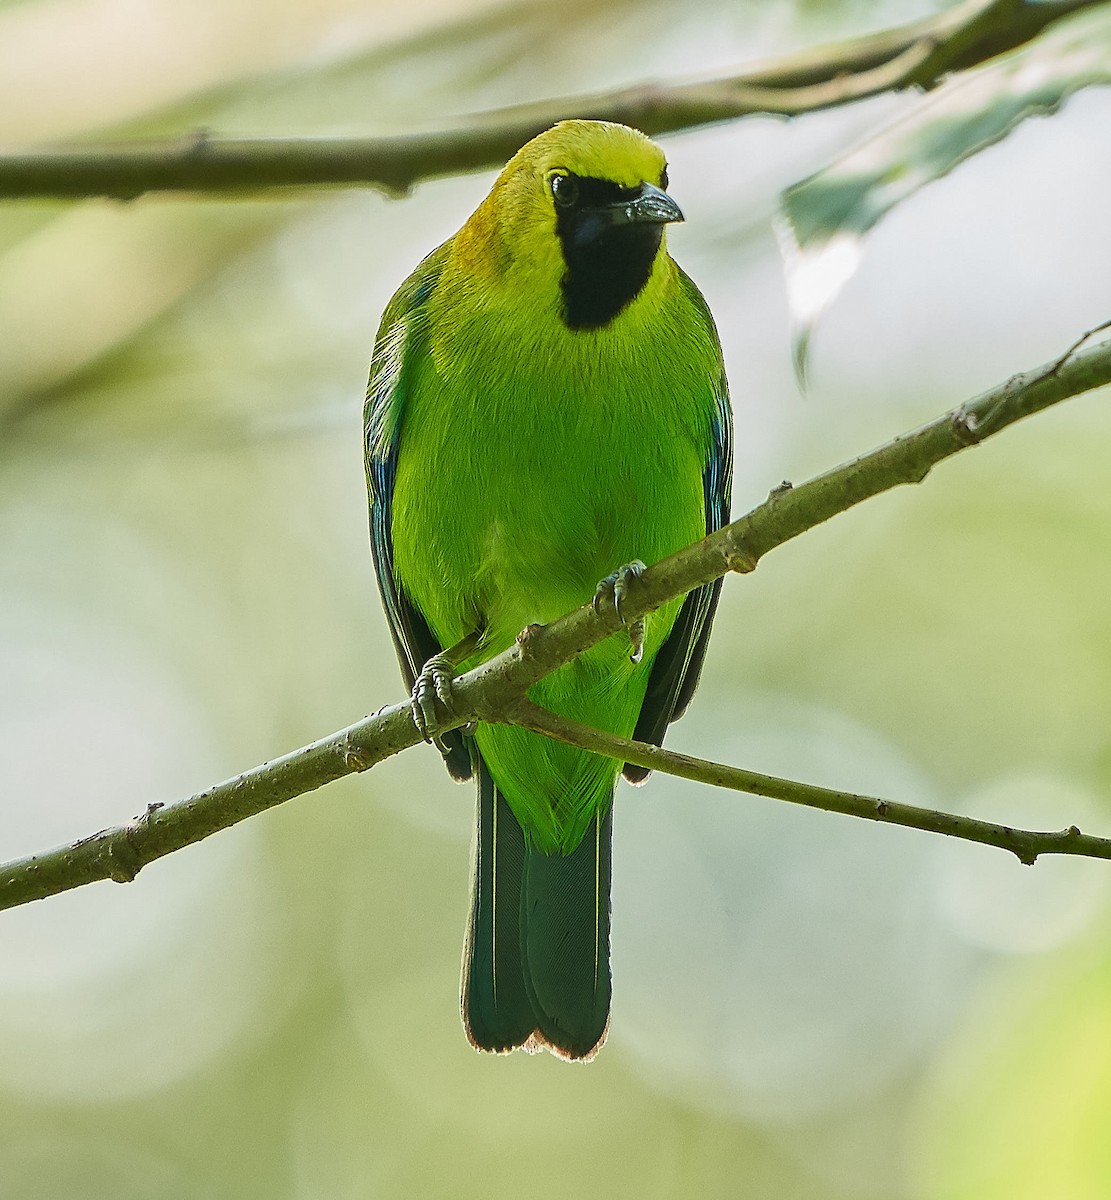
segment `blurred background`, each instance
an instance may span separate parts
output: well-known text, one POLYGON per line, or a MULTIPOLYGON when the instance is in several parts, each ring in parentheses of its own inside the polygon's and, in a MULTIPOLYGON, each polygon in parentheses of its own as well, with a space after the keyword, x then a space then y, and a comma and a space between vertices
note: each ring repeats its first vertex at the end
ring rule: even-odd
MULTIPOLYGON (((1026 869, 1001 852, 657 778, 617 794, 613 911, 615 996, 609 1044, 589 1068, 541 1057, 479 1058, 463 1037, 456 998, 468 892, 472 791, 451 785, 432 749, 420 748, 154 864, 126 889, 107 882, 0 915, 0 1195, 28 1200, 568 1196, 1079 1200, 1111 1191, 1111 866, 1056 858, 1026 869)), ((11 859, 114 824, 311 740, 403 695, 369 565, 360 412, 372 339, 384 303, 421 256, 459 226, 492 182, 487 173, 421 185, 404 201, 354 188, 229 201, 183 197, 0 204, 0 859, 11 859)), ((876 499, 772 554, 753 576, 728 579, 701 693, 669 745, 748 767, 1025 825, 1111 834, 1111 411, 1099 393, 1069 401, 939 468, 925 485, 876 499)), ((921 191, 878 227, 860 269, 813 335, 808 393, 794 383, 786 288, 772 224, 780 192, 920 101, 890 96, 789 123, 759 117, 664 139, 674 194, 688 216, 669 244, 716 312, 738 421, 735 510, 890 438, 1018 371, 1048 360, 1111 313, 1109 91, 1092 89, 921 191)), ((500 104, 709 72, 928 14, 924 3, 792 2, 381 0, 8 0, 0 5, 0 144, 165 135, 206 127, 223 136, 399 133, 500 104)))

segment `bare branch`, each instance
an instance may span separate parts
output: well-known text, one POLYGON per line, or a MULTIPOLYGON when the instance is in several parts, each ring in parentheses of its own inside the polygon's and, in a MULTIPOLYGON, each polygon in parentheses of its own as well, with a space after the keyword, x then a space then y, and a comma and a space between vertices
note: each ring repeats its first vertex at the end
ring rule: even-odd
MULTIPOLYGON (((621 604, 625 619, 632 622, 671 600, 730 571, 750 572, 767 552, 866 499, 903 484, 921 482, 937 463, 1060 401, 1111 382, 1111 343, 1109 339, 1080 354, 1073 348, 1057 360, 1018 376, 910 433, 799 486, 781 485, 755 510, 707 538, 649 568, 621 604)), ((347 774, 364 770, 419 741, 408 703, 391 706, 341 731, 184 800, 165 806, 153 805, 126 825, 104 830, 71 845, 0 866, 0 910, 102 879, 130 882, 147 863, 347 774)), ((597 612, 588 604, 547 626, 529 626, 513 647, 455 680, 453 710, 444 714, 444 729, 476 721, 512 721, 531 685, 590 647, 625 629, 610 606, 597 612)), ((1024 835, 1042 841, 1001 844, 1021 856, 1053 851, 1104 856, 1090 847, 1103 844, 1067 830, 1062 834, 1024 835)), ((912 814, 905 822, 873 811, 872 817, 948 833, 963 819, 936 813, 937 827, 912 816, 922 811, 888 803, 888 811, 912 814)), ((652 749, 637 747, 617 754, 633 762, 652 749)), ((643 764, 669 769, 661 760, 643 764)))
POLYGON ((551 713, 524 699, 506 717, 507 721, 559 741, 626 762, 693 781, 827 811, 943 835, 1011 851, 1023 864, 1032 865, 1041 854, 1066 854, 1111 859, 1111 840, 1082 833, 1075 825, 1056 832, 1027 831, 970 817, 859 794, 838 791, 705 760, 613 735, 551 713))
POLYGON ((612 92, 566 97, 479 114, 450 129, 381 138, 315 139, 216 139, 203 132, 169 140, 27 151, 0 155, 0 198, 105 196, 127 201, 152 190, 223 194, 329 185, 373 184, 393 194, 405 193, 419 180, 499 166, 529 139, 561 118, 586 117, 624 122, 656 135, 756 113, 793 116, 912 86, 931 87, 948 73, 969 68, 1032 39, 1047 26, 1073 12, 1108 0, 968 0, 932 17, 893 30, 786 56, 773 62, 715 80, 661 85, 647 84, 612 92))

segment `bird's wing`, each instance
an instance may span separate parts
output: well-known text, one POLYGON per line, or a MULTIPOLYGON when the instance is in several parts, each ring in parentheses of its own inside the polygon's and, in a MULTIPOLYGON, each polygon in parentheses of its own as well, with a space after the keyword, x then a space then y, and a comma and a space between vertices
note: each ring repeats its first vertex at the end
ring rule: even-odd
MULTIPOLYGON (((634 739, 660 746, 668 724, 684 715, 698 683, 722 583, 721 578, 691 592, 686 598, 672 631, 656 656, 634 734, 634 739)), ((733 441, 732 418, 724 365, 719 361, 713 388, 714 411, 710 452, 703 474, 706 532, 710 533, 728 523, 730 516, 733 441)), ((688 298, 698 309, 716 341, 712 317, 695 285, 683 272, 679 273, 688 298)), ((622 773, 630 782, 639 783, 650 774, 646 769, 626 763, 622 773)))
MULTIPOLYGON (((425 352, 427 302, 436 285, 447 245, 428 256, 398 290, 385 311, 374 346, 364 416, 364 447, 370 506, 370 538, 376 577, 404 679, 411 690, 426 661, 443 650, 395 574, 392 523, 392 505, 405 396, 414 357, 425 352)), ((470 753, 458 730, 441 735, 447 766, 454 778, 465 779, 471 776, 470 753)))

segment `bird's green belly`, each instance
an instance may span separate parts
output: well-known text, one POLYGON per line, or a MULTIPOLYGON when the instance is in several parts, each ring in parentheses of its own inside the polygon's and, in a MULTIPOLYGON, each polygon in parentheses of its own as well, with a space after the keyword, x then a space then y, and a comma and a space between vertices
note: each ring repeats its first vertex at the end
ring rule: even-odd
MULTIPOLYGON (((404 434, 395 490, 393 530, 397 576, 443 646, 451 646, 476 630, 483 631, 480 659, 506 648, 527 624, 547 622, 590 600, 600 579, 634 558, 651 563, 701 537, 705 531, 700 449, 693 434, 640 413, 605 412, 603 420, 590 421, 590 410, 573 412, 565 395, 561 406, 534 406, 527 429, 492 422, 478 439, 462 404, 413 420, 404 434)), ((609 804, 619 763, 505 726, 480 726, 476 738, 493 776, 524 827, 545 850, 569 849, 578 843, 596 808, 609 804)), ((670 630, 682 602, 675 601, 648 618, 643 660, 632 664, 628 637, 617 634, 533 687, 533 701, 573 719, 628 736, 635 727, 654 657, 670 630)))
POLYGON ((442 643, 449 646, 477 628, 485 630, 487 653, 505 648, 527 623, 549 621, 590 599, 599 580, 633 558, 652 563, 704 534, 701 472, 692 444, 654 442, 645 446, 609 427, 604 443, 573 441, 556 431, 509 443, 494 431, 477 442, 472 431, 454 443, 463 450, 445 448, 442 425, 434 444, 423 448, 416 438, 404 448, 394 494, 394 543, 398 575, 442 643))

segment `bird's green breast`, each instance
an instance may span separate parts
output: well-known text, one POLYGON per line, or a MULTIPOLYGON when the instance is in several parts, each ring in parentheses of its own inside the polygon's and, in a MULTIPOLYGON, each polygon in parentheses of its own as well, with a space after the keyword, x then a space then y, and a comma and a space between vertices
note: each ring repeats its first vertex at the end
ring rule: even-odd
MULTIPOLYGON (((421 350, 407 364, 393 505, 393 539, 397 576, 443 646, 452 645, 477 628, 486 631, 481 658, 506 648, 527 623, 549 621, 590 599, 599 580, 633 558, 652 563, 705 534, 703 471, 709 451, 718 351, 694 307, 685 305, 676 271, 672 290, 650 309, 620 317, 601 330, 569 331, 551 311, 509 308, 494 311, 438 288, 440 307, 430 306, 421 350)), ((505 727, 480 727, 477 740, 496 780, 522 822, 548 848, 574 846, 596 805, 608 802, 618 764, 505 727)), ((533 699, 567 715, 629 736, 634 728, 653 659, 679 612, 676 601, 649 619, 643 662, 630 663, 628 638, 614 637, 532 689, 533 699)))

